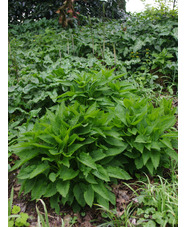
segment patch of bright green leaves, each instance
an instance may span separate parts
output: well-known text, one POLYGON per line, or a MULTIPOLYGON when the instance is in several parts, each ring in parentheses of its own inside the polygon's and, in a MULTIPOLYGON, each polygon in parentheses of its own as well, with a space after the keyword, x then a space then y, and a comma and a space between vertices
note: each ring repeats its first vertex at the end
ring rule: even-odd
POLYGON ((13 201, 14 189, 12 188, 10 197, 8 201, 8 226, 11 227, 18 226, 16 227, 21 226, 30 226, 30 225, 27 221, 29 217, 27 213, 20 212, 21 210, 21 208, 19 206, 15 205, 13 207, 13 201))

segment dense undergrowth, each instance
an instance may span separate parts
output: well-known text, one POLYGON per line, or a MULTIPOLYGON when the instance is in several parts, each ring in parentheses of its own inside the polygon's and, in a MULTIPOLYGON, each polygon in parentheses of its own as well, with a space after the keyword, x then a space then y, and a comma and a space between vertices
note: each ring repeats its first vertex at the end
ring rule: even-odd
MULTIPOLYGON (((21 167, 18 176, 19 182, 22 186, 20 192, 31 193, 32 200, 49 197, 51 206, 59 214, 60 206, 68 203, 76 212, 87 205, 91 207, 96 203, 100 205, 109 212, 109 204, 115 205, 117 201, 110 185, 117 184, 117 179, 125 181, 140 176, 144 172, 155 177, 158 173, 161 177, 172 163, 177 163, 177 130, 174 126, 176 122, 176 108, 172 106, 172 98, 176 98, 177 94, 178 80, 177 53, 177 15, 173 13, 161 17, 157 14, 150 17, 147 13, 131 16, 125 22, 112 20, 104 22, 90 17, 85 26, 65 30, 60 28, 56 20, 50 20, 42 19, 37 22, 29 20, 20 25, 10 26, 9 31, 9 165, 10 172, 21 167), (15 162, 15 155, 20 159, 15 162)), ((139 223, 144 226, 169 225, 177 225, 176 202, 175 196, 177 186, 171 198, 174 201, 160 209, 158 205, 159 201, 149 202, 150 188, 137 199, 139 204, 145 204, 137 212, 139 223), (158 214, 165 211, 163 215, 158 218, 158 214), (146 211, 141 211, 146 206, 146 211)), ((118 226, 125 222, 126 227, 129 223, 130 215, 118 219, 118 226)), ((177 177, 169 177, 169 184, 176 185, 177 177)), ((115 214, 111 212, 109 217, 114 227, 115 214)), ((172 176, 177 175, 177 169, 171 169, 172 176)), ((159 181, 164 188, 162 177, 159 181)), ((162 197, 162 193, 156 196, 162 197)))

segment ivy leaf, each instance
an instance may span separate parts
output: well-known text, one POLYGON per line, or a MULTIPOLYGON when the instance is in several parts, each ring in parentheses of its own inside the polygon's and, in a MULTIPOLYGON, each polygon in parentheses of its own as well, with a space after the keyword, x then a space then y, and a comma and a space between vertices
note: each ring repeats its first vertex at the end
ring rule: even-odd
POLYGON ((133 47, 133 52, 136 52, 142 48, 143 45, 144 47, 145 43, 145 42, 139 39, 137 39, 134 46, 133 47))

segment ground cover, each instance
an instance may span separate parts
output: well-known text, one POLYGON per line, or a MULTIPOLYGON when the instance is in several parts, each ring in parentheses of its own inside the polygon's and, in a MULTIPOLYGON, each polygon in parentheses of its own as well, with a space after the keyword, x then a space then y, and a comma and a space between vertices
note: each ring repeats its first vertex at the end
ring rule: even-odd
POLYGON ((151 17, 146 13, 129 17, 127 21, 99 21, 89 18, 87 25, 73 29, 61 29, 55 20, 26 21, 21 25, 14 25, 9 30, 9 169, 10 173, 9 182, 9 195, 14 186, 14 195, 10 201, 9 219, 13 226, 26 226, 28 221, 32 226, 36 226, 36 222, 50 223, 51 226, 85 226, 126 226, 130 225, 155 226, 177 226, 177 110, 177 16, 173 13, 163 16, 156 16, 151 17), (44 199, 39 201, 36 208, 36 199, 44 199), (18 206, 12 208, 12 203, 18 206), (148 175, 145 179, 143 172, 148 175), (152 199, 152 194, 157 196, 152 199), (23 214, 28 213, 29 217, 23 214))

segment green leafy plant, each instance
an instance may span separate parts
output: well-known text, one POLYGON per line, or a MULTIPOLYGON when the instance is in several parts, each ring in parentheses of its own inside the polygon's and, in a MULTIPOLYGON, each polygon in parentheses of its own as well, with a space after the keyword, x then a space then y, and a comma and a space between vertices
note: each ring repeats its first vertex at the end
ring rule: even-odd
POLYGON ((18 226, 28 226, 30 225, 27 221, 29 217, 27 213, 20 212, 20 210, 21 210, 19 206, 15 205, 12 208, 13 202, 14 188, 12 188, 10 197, 8 203, 8 225, 9 227, 18 226))
POLYGON ((21 159, 10 169, 13 170, 22 166, 18 175, 19 180, 25 193, 31 192, 32 199, 38 199, 42 196, 50 198, 51 207, 56 209, 56 213, 60 211, 59 203, 72 205, 75 210, 88 204, 91 208, 95 201, 105 207, 109 208, 109 202, 115 205, 115 197, 110 190, 108 183, 118 178, 119 179, 127 180, 131 178, 127 171, 131 173, 137 170, 144 168, 152 174, 163 164, 165 164, 170 156, 177 160, 177 154, 173 148, 173 141, 176 141, 177 135, 169 129, 175 124, 174 109, 172 110, 170 101, 162 100, 161 107, 155 108, 145 99, 136 98, 124 98, 123 101, 115 98, 116 102, 113 107, 109 107, 104 111, 99 109, 100 105, 96 102, 87 105, 81 104, 76 101, 72 104, 66 106, 64 101, 58 106, 53 107, 53 111, 47 110, 46 115, 41 118, 34 126, 33 130, 24 133, 19 139, 19 143, 14 153, 18 155, 21 159))
POLYGON ((115 156, 125 150, 127 144, 122 141, 118 132, 109 123, 112 119, 109 113, 105 113, 97 108, 97 104, 95 103, 88 107, 83 106, 76 102, 72 105, 67 107, 63 103, 57 107, 55 114, 47 109, 47 113, 40 121, 36 123, 32 131, 24 133, 23 137, 19 138, 23 141, 19 143, 16 153, 20 157, 20 161, 15 164, 12 170, 22 166, 18 176, 19 179, 22 184, 22 189, 26 193, 31 192, 32 199, 39 199, 42 195, 45 197, 50 197, 51 206, 59 212, 58 202, 67 203, 75 208, 83 207, 87 204, 92 207, 94 200, 108 207, 109 203, 115 204, 115 198, 108 187, 104 182, 110 182, 112 178, 117 178, 126 180, 131 178, 128 173, 118 166, 118 162, 113 162, 115 156))
POLYGON ((127 227, 130 226, 130 227, 135 226, 131 223, 131 219, 133 216, 134 211, 136 208, 137 207, 133 205, 133 202, 131 202, 131 203, 127 205, 128 206, 124 209, 124 213, 122 215, 118 215, 116 209, 112 210, 110 210, 100 205, 97 206, 101 207, 98 209, 101 210, 104 223, 103 223, 97 226, 99 227, 103 227, 114 226, 118 227, 123 226, 127 227))
POLYGON ((45 219, 43 216, 40 212, 36 204, 36 209, 38 216, 37 221, 38 219, 38 227, 42 226, 43 227, 50 227, 49 222, 47 209, 45 204, 43 200, 39 199, 38 202, 39 200, 42 204, 44 209, 45 217, 45 219))
POLYGON ((173 149, 177 147, 177 134, 176 130, 171 130, 171 128, 175 123, 175 116, 174 118, 175 109, 171 109, 171 100, 162 99, 160 106, 156 108, 150 103, 145 99, 134 98, 128 99, 126 98, 119 104, 113 109, 116 117, 113 120, 113 124, 121 128, 121 135, 123 139, 128 145, 126 150, 123 154, 126 160, 125 169, 128 165, 128 169, 131 173, 137 169, 147 169, 152 175, 157 171, 159 166, 166 165, 169 156, 176 160, 177 160, 177 152, 173 149))
POLYGON ((140 187, 141 193, 140 191, 140 195, 136 198, 139 204, 140 204, 140 208, 137 209, 137 213, 136 213, 139 219, 137 223, 140 225, 147 226, 151 224, 151 226, 157 226, 158 223, 161 226, 171 225, 172 226, 177 226, 178 224, 178 182, 176 179, 173 183, 172 181, 171 183, 159 176, 159 182, 157 183, 151 183, 148 177, 147 178, 148 182, 147 183, 141 182, 140 183, 145 186, 140 187))

